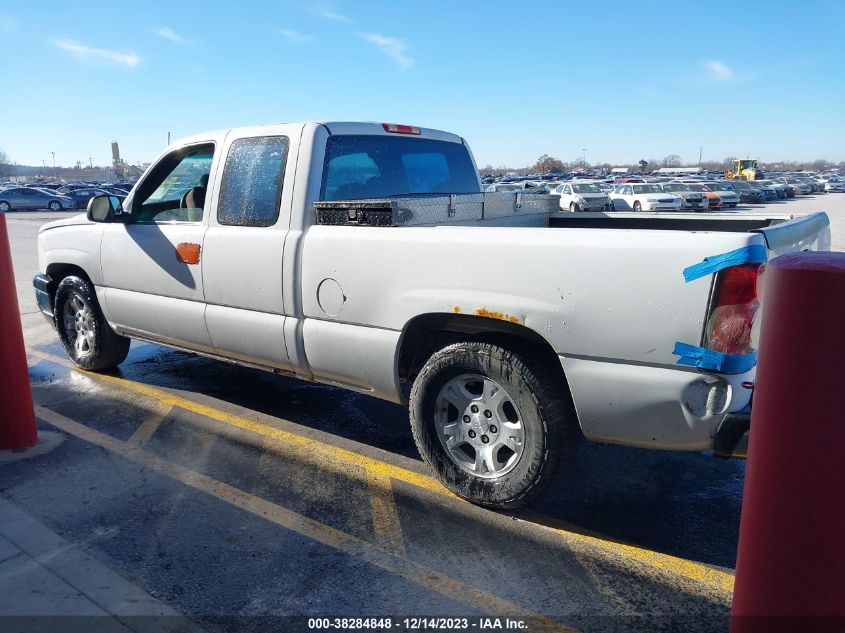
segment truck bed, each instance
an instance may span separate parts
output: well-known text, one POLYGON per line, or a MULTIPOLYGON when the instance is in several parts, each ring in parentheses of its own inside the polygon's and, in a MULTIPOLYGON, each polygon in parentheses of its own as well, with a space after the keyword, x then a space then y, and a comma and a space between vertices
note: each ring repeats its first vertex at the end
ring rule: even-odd
POLYGON ((793 214, 753 214, 730 212, 696 212, 682 213, 664 212, 660 213, 626 212, 581 212, 571 213, 562 211, 549 214, 549 227, 634 229, 733 232, 747 232, 762 229, 794 219, 793 214))
POLYGON ((381 227, 395 227, 461 225, 593 228, 693 231, 746 232, 763 229, 793 219, 792 214, 764 214, 693 212, 680 213, 606 212, 568 212, 560 210, 556 196, 515 192, 485 193, 401 196, 378 199, 323 201, 313 203, 318 224, 381 227))

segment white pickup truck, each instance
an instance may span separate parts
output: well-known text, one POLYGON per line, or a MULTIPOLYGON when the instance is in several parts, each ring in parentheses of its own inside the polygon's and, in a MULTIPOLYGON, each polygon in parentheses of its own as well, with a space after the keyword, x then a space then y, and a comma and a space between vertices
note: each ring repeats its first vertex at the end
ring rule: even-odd
POLYGON ((106 371, 124 361, 133 337, 409 404, 412 430, 423 458, 443 484, 462 497, 489 507, 512 508, 529 501, 567 461, 580 435, 594 441, 662 449, 741 454, 747 434, 755 366, 754 329, 761 313, 757 282, 767 256, 790 251, 829 248, 829 222, 823 212, 803 217, 582 213, 541 209, 546 196, 482 192, 473 156, 462 137, 434 130, 394 124, 306 122, 234 129, 197 135, 170 146, 154 161, 121 206, 117 198, 94 197, 86 214, 44 225, 38 239, 40 271, 33 282, 40 307, 58 331, 71 359, 81 368, 106 371))

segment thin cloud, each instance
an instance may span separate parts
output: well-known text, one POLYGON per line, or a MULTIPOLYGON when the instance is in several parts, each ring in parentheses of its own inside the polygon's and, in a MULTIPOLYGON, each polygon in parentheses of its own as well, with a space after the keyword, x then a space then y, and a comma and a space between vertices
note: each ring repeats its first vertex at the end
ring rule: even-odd
POLYGON ((184 45, 190 43, 190 40, 166 26, 163 26, 152 30, 153 32, 162 38, 177 44, 184 45))
POLYGON ((311 41, 315 38, 312 35, 306 34, 290 29, 279 29, 278 33, 289 42, 295 44, 303 43, 311 41))
POLYGON ((115 62, 126 66, 133 67, 141 63, 142 58, 133 51, 126 52, 103 49, 88 46, 71 39, 51 40, 55 47, 69 52, 81 59, 103 59, 115 62))
POLYGON ((398 65, 401 70, 406 70, 413 66, 416 61, 407 54, 409 46, 405 40, 384 35, 377 33, 365 33, 361 32, 358 36, 376 46, 381 52, 389 57, 398 65))
POLYGON ((717 60, 711 60, 702 63, 706 76, 711 82, 718 83, 727 83, 735 80, 735 73, 733 69, 722 62, 717 60))
POLYGON ((335 11, 320 7, 311 7, 311 12, 316 16, 328 20, 338 22, 350 23, 353 21, 349 17, 335 11))

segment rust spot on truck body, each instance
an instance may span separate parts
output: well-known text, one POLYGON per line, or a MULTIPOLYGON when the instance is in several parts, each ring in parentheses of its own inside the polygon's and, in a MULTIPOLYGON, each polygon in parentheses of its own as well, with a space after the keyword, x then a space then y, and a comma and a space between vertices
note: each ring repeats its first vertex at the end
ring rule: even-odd
POLYGON ((501 320, 517 324, 522 324, 523 320, 516 316, 507 314, 499 311, 490 310, 485 307, 475 309, 474 314, 478 316, 500 320, 501 320))
POLYGON ((460 306, 454 306, 452 309, 454 313, 459 314, 462 312, 462 311, 460 306))

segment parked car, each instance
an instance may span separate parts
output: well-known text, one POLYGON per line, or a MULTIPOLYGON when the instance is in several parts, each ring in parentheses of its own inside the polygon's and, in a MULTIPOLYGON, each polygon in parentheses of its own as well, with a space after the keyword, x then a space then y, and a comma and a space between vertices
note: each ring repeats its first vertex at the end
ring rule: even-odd
POLYGON ((813 190, 812 186, 800 179, 791 177, 788 177, 783 180, 795 189, 796 194, 801 195, 807 195, 812 194, 813 190))
POLYGON ((845 192, 845 180, 841 180, 831 178, 826 181, 825 186, 825 192, 838 192, 840 193, 845 192))
POLYGON ((57 192, 64 194, 69 194, 75 190, 82 189, 91 188, 92 186, 88 184, 82 184, 76 183, 74 184, 67 184, 62 186, 58 188, 57 192))
POLYGON ((486 192, 501 192, 518 191, 523 189, 522 184, 512 183, 495 183, 490 185, 483 190, 486 192))
POLYGON ((823 191, 823 187, 817 182, 810 177, 800 176, 797 178, 802 182, 806 184, 811 187, 811 193, 818 193, 823 191))
MULTIPOLYGON (((79 189, 75 189, 67 194, 66 195, 74 200, 77 208, 82 209, 86 208, 89 200, 94 197, 100 195, 114 195, 102 189, 96 188, 83 188, 79 189)), ((116 196, 122 201, 126 196, 123 194, 116 196)))
POLYGON ((731 182, 724 180, 726 181, 710 181, 703 183, 703 184, 719 196, 722 207, 727 207, 734 208, 740 203, 740 195, 733 189, 731 182))
POLYGON ((733 180, 731 185, 740 197, 741 202, 753 204, 762 204, 766 202, 766 195, 761 189, 744 180, 733 180))
POLYGON ((660 187, 667 193, 671 193, 681 198, 683 209, 698 210, 707 210, 710 206, 707 198, 703 192, 691 190, 686 184, 678 182, 667 182, 660 183, 660 187))
POLYGON ((702 193, 706 198, 708 202, 708 209, 719 209, 722 205, 722 199, 718 194, 699 181, 681 180, 683 181, 676 181, 683 184, 688 190, 702 193))
POLYGON ((70 197, 53 192, 30 187, 10 187, 0 191, 0 212, 7 212, 17 209, 21 210, 32 209, 48 209, 52 211, 71 210, 75 208, 75 201, 70 197))
POLYGON ((613 207, 616 211, 631 209, 636 212, 645 211, 680 211, 682 204, 681 198, 673 194, 664 192, 658 183, 625 183, 617 186, 610 195, 613 207))
POLYGON ((755 184, 766 189, 773 190, 776 198, 779 199, 787 199, 787 184, 775 180, 759 179, 754 181, 755 184))
POLYGON ((597 184, 592 182, 574 181, 558 185, 555 190, 560 197, 559 205, 561 209, 573 212, 582 211, 608 211, 611 207, 611 202, 609 196, 601 190, 597 184))
POLYGON ((113 195, 120 197, 125 197, 129 194, 129 189, 114 185, 100 185, 98 188, 101 190, 113 195))

